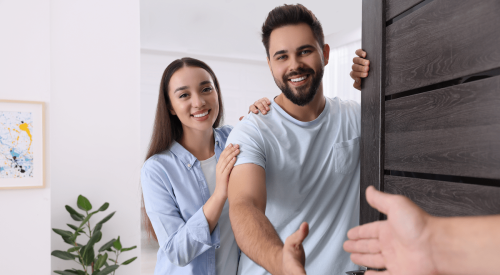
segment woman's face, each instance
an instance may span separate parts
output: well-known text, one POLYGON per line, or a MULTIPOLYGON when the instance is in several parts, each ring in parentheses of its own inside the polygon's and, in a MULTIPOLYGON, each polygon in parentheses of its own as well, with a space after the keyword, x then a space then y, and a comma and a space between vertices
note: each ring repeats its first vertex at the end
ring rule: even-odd
POLYGON ((171 78, 169 84, 169 89, 168 93, 172 106, 171 114, 178 116, 184 128, 189 128, 193 130, 204 131, 211 129, 218 115, 219 111, 218 92, 215 88, 214 82, 209 73, 203 69, 198 67, 183 67, 174 73, 171 78))

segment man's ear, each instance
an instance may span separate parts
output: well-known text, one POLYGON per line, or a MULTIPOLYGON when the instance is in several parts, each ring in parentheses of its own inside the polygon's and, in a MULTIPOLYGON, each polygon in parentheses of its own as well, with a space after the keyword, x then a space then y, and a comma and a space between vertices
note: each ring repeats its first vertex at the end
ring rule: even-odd
POLYGON ((324 65, 326 66, 328 63, 329 62, 330 48, 328 44, 325 44, 323 48, 324 65))
POLYGON ((269 57, 267 57, 267 60, 268 66, 272 74, 272 70, 269 57))

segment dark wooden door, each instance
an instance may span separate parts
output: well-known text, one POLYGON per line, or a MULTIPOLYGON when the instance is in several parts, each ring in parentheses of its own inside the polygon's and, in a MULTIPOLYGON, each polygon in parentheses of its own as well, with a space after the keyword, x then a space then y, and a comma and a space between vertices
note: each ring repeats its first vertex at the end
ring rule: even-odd
POLYGON ((362 46, 371 62, 369 77, 364 80, 362 88, 361 191, 360 225, 384 218, 366 203, 365 190, 370 185, 389 193, 405 195, 429 213, 439 216, 454 216, 500 214, 500 0, 363 0, 363 23, 362 46))

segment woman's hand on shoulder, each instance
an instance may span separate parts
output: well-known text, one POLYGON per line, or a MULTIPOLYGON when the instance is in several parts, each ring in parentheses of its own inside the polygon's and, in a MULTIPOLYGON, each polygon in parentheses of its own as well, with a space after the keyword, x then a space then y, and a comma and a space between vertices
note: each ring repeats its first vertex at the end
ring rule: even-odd
POLYGON ((216 187, 214 192, 214 196, 216 194, 225 200, 227 197, 228 184, 229 180, 229 176, 235 164, 237 155, 240 154, 239 145, 229 144, 223 151, 220 156, 216 168, 216 187))
MULTIPOLYGON (((266 97, 265 97, 256 101, 251 105, 249 107, 249 111, 248 113, 252 112, 256 114, 258 114, 260 110, 260 112, 265 115, 270 110, 269 105, 271 105, 271 101, 266 97)), ((242 116, 238 119, 241 121, 242 120, 244 116, 242 116)))

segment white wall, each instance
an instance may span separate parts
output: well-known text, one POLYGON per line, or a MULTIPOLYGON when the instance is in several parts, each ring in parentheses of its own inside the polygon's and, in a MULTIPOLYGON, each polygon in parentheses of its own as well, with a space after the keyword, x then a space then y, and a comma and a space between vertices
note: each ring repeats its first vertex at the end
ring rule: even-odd
MULTIPOLYGON (((139 184, 139 173, 141 165, 139 161, 139 73, 140 61, 139 0, 82 1, 52 0, 51 5, 51 103, 52 127, 50 133, 53 145, 51 149, 52 200, 51 204, 52 218, 51 226, 57 228, 65 228, 67 223, 72 221, 63 206, 67 204, 75 206, 77 197, 80 193, 87 197, 96 209, 105 202, 109 202, 110 206, 107 212, 118 211, 115 215, 102 229, 103 237, 97 248, 112 238, 120 236, 124 247, 140 245, 139 184)), ((127 266, 121 266, 117 272, 122 275, 140 274, 140 259, 127 266)), ((52 269, 63 269, 78 264, 52 258, 52 269)), ((67 249, 68 247, 59 236, 52 233, 52 249, 67 249)), ((123 254, 119 262, 135 256, 140 256, 140 248, 123 254)), ((94 218, 94 224, 106 215, 101 213, 94 218)))
POLYGON ((184 57, 191 57, 199 59, 206 63, 211 67, 218 79, 221 87, 223 101, 225 112, 225 116, 224 125, 235 125, 239 121, 239 117, 247 114, 249 106, 258 99, 265 97, 271 99, 281 93, 274 81, 265 58, 263 60, 251 59, 238 59, 219 56, 205 55, 143 49, 141 56, 141 156, 145 157, 150 138, 155 114, 158 97, 160 80, 164 70, 173 60, 184 57))
MULTIPOLYGON (((0 2, 0 77, 0 99, 40 101, 46 102, 46 131, 51 131, 50 119, 51 115, 50 106, 50 0, 32 0, 24 1, 10 0, 0 2)), ((51 232, 50 228, 51 176, 47 172, 45 189, 37 189, 0 190, 0 274, 50 274, 51 232)), ((46 156, 45 163, 46 171, 50 171, 50 152, 51 146, 50 135, 46 133, 46 156)))
MULTIPOLYGON (((140 65, 139 0, 117 1, 1 0, 0 8, 0 99, 39 101, 46 102, 45 135, 46 188, 41 189, 0 190, 0 273, 16 275, 37 274, 53 274, 53 270, 79 266, 75 263, 61 260, 50 256, 52 250, 65 250, 69 247, 50 228, 67 228, 66 223, 74 223, 64 208, 65 203, 75 206, 77 196, 82 193, 89 198, 95 209, 106 201, 110 203, 108 212, 117 211, 116 215, 103 227, 103 240, 95 247, 120 234, 124 246, 140 245, 139 186, 140 155, 139 132, 139 69, 140 65)), ((140 273, 140 259, 135 262, 118 270, 118 274, 129 275, 140 273)), ((135 256, 140 256, 140 248, 123 255, 119 262, 135 256)), ((104 217, 101 213, 96 219, 104 217)))

